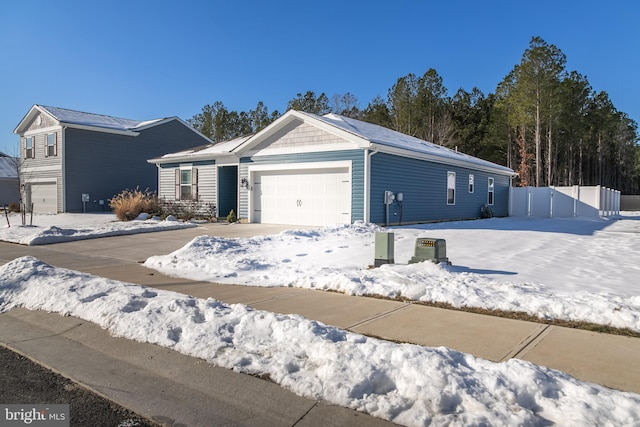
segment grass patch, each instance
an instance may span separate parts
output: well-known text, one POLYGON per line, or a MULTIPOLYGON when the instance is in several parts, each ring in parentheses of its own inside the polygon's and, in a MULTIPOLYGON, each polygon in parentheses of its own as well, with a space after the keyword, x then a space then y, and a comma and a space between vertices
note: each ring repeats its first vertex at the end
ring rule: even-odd
MULTIPOLYGON (((362 296, 370 298, 380 299, 420 305, 444 309, 498 317, 517 320, 583 330, 594 332, 637 338, 640 338, 640 333, 628 328, 619 328, 607 325, 598 324, 584 321, 577 321, 557 319, 543 319, 527 313, 519 311, 509 311, 476 307, 456 307, 449 303, 429 301, 415 301, 402 296, 389 297, 377 294, 367 294, 362 296)), ((333 292, 342 293, 337 291, 333 292)))
POLYGON ((455 307, 448 303, 414 301, 415 304, 465 312, 524 321, 563 327, 569 328, 586 330, 588 331, 640 338, 640 333, 627 328, 619 328, 607 325, 598 324, 584 321, 577 321, 557 319, 543 319, 524 312, 514 311, 508 311, 475 307, 455 307))

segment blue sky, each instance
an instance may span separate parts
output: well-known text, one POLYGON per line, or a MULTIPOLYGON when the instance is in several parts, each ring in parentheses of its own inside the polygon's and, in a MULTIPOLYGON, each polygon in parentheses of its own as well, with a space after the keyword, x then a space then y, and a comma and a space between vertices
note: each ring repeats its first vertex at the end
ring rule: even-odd
POLYGON ((203 106, 221 100, 229 110, 250 110, 261 100, 270 110, 284 111, 288 100, 309 90, 327 95, 353 93, 363 109, 376 94, 386 98, 387 91, 399 77, 412 73, 419 75, 433 67, 441 77, 451 97, 461 87, 469 91, 476 86, 485 93, 494 92, 497 85, 521 58, 533 35, 559 47, 567 57, 567 69, 586 75, 594 90, 607 92, 618 109, 640 123, 640 91, 638 65, 640 61, 640 2, 633 0, 588 1, 558 0, 523 1, 431 0, 365 1, 214 1, 196 0, 170 1, 78 1, 10 0, 0 2, 0 151, 15 154, 19 138, 12 131, 34 103, 141 120, 172 116, 187 119, 200 112, 203 106))

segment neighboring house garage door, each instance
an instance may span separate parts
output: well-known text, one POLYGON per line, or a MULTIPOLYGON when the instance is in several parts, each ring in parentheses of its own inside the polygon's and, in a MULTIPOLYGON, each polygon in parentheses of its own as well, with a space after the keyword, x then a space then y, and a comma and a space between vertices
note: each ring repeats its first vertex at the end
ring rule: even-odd
POLYGON ((46 183, 34 183, 30 184, 30 190, 28 202, 33 204, 33 211, 36 213, 57 213, 57 187, 55 182, 48 182, 46 183))
POLYGON ((328 167, 319 169, 304 169, 257 171, 253 173, 252 214, 251 222, 261 223, 326 226, 351 223, 351 175, 349 167, 328 167))

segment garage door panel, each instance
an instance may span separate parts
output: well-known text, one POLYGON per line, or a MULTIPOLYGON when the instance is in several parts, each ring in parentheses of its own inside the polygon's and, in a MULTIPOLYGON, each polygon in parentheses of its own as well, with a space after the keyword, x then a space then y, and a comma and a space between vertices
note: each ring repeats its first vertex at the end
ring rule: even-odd
POLYGON ((252 221, 256 222, 301 225, 331 225, 347 223, 351 223, 351 184, 349 167, 301 170, 277 171, 264 171, 254 174, 253 215, 252 221))
POLYGON ((29 185, 30 189, 30 196, 28 202, 33 205, 33 211, 37 213, 57 213, 57 186, 55 182, 48 183, 33 183, 29 185))

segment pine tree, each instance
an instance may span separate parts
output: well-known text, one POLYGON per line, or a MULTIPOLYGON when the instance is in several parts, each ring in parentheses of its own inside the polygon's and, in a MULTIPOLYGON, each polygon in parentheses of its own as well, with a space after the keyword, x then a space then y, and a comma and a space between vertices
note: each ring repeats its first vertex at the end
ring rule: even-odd
POLYGON ((288 102, 287 110, 293 109, 299 111, 322 115, 329 113, 331 110, 328 97, 323 93, 322 93, 316 97, 315 93, 312 91, 308 91, 303 95, 299 93, 292 99, 288 102))

